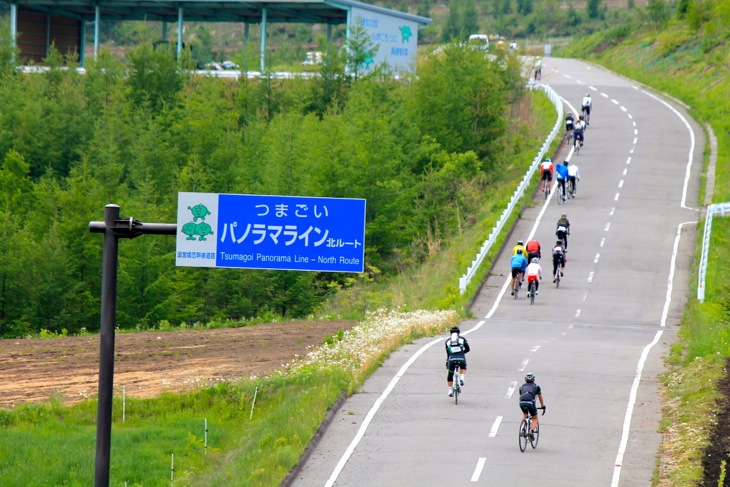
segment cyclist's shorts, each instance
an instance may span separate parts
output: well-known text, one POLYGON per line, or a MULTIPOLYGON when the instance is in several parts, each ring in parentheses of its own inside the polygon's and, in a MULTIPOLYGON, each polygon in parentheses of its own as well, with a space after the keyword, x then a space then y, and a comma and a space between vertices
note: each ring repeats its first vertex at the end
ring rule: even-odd
POLYGON ((553 257, 553 262, 556 263, 564 264, 564 254, 559 254, 561 255, 554 254, 553 257))
POLYGON ((563 231, 557 231, 556 234, 557 238, 564 240, 566 239, 567 233, 563 231))
POLYGON ((591 106, 589 105, 585 106, 583 106, 583 110, 585 111, 587 115, 589 115, 591 111, 591 106))
POLYGON ((537 416, 537 411, 536 404, 533 402, 522 402, 522 401, 518 404, 520 405, 520 409, 525 413, 529 413, 534 416, 537 416))
POLYGON ((568 131, 573 130, 574 126, 574 123, 572 122, 567 122, 565 127, 567 132, 568 131))
POLYGON ((528 284, 532 282, 537 282, 538 280, 538 276, 536 275, 528 275, 527 278, 528 284))
POLYGON ((462 370, 467 370, 467 364, 465 359, 463 358, 449 358, 447 361, 447 368, 450 374, 453 374, 457 362, 462 370))
POLYGON ((547 170, 543 170, 542 173, 542 180, 545 180, 552 181, 552 173, 549 169, 547 170))
POLYGON ((519 274, 523 272, 521 267, 513 267, 512 270, 512 277, 514 278, 518 277, 519 274))

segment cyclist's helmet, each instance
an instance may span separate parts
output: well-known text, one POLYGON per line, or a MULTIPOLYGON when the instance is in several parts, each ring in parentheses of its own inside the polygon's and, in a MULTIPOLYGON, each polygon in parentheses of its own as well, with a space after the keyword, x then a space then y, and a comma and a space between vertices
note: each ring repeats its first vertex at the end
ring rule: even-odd
POLYGON ((591 96, 590 93, 585 93, 587 94, 584 96, 589 97, 591 96))
POLYGON ((455 333, 460 334, 460 330, 459 327, 455 326, 451 328, 450 333, 455 333))
POLYGON ((526 382, 534 382, 535 378, 534 374, 530 373, 527 373, 524 378, 526 382))
POLYGON ((524 245, 524 242, 522 240, 518 240, 517 243, 517 245, 524 245))
POLYGON ((549 157, 545 157, 544 161, 542 162, 551 162, 551 159, 549 157))
POLYGON ((517 249, 517 252, 515 252, 519 255, 522 255, 523 253, 522 249, 517 249))
POLYGON ((562 213, 561 218, 566 218, 567 220, 567 214, 563 214, 562 213))
POLYGON ((580 115, 579 118, 579 120, 584 120, 584 115, 580 115))
POLYGON ((563 241, 561 240, 557 240, 556 243, 556 245, 562 245, 563 243, 563 241))
POLYGON ((531 261, 533 263, 538 263, 538 259, 537 257, 533 257, 531 261))
POLYGON ((569 161, 565 160, 563 163, 563 165, 567 166, 569 165, 569 161))

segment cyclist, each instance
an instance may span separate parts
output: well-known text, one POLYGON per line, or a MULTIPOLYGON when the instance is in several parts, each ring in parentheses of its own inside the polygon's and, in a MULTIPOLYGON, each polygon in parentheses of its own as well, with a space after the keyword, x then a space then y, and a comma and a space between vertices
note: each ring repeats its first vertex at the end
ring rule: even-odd
MULTIPOLYGON (((539 295, 538 288, 539 290, 539 280, 542 280, 542 269, 538 262, 538 258, 534 257, 536 258, 532 258, 530 263, 527 267, 526 272, 528 284, 528 289, 531 282, 535 282, 535 295, 539 295)), ((528 291, 528 297, 531 295, 528 291)))
MULTIPOLYGON (((561 269, 560 273, 560 277, 563 277, 563 271, 565 267, 566 260, 565 259, 565 252, 562 240, 557 240, 555 245, 552 250, 553 268, 552 275, 555 276, 558 268, 559 265, 561 269)), ((557 282, 554 276, 553 283, 557 282)))
POLYGON ((569 139, 572 134, 575 122, 574 116, 572 112, 568 112, 568 113, 565 120, 565 137, 569 139))
POLYGON ((577 183, 580 179, 579 168, 574 164, 569 164, 568 167, 568 180, 571 184, 572 188, 572 196, 575 197, 577 188, 577 183))
POLYGON ((524 273, 528 265, 527 259, 525 258, 523 249, 517 249, 517 253, 511 257, 511 270, 512 280, 511 295, 514 295, 515 290, 517 283, 523 280, 524 273))
POLYGON ((464 386, 464 378, 467 368, 465 354, 471 350, 466 339, 460 335, 460 331, 459 327, 455 326, 450 329, 451 336, 445 341, 445 346, 447 357, 446 365, 448 372, 447 376, 448 390, 448 395, 453 398, 453 382, 454 370, 457 363, 459 364, 461 371, 461 376, 460 385, 464 386))
POLYGON ((554 168, 552 162, 550 158, 546 157, 544 161, 541 164, 541 191, 546 191, 546 184, 549 185, 552 181, 553 174, 554 168))
POLYGON ((583 115, 580 115, 579 118, 574 127, 573 133, 574 141, 574 146, 579 143, 581 148, 583 146, 584 140, 585 124, 583 115))
POLYGON ((534 76, 535 80, 541 80, 542 66, 542 62, 541 58, 538 57, 535 62, 534 68, 535 70, 534 76))
POLYGON ((530 435, 532 436, 538 425, 538 418, 536 404, 536 398, 539 399, 542 408, 546 408, 542 395, 541 387, 535 383, 535 377, 533 373, 529 373, 524 376, 525 382, 519 389, 519 406, 523 413, 523 419, 527 418, 527 411, 532 415, 532 423, 530 427, 530 435))
POLYGON ((527 261, 532 261, 533 258, 537 257, 539 261, 541 257, 541 247, 539 241, 535 240, 531 240, 526 243, 527 257, 527 261))
POLYGON ((569 163, 566 159, 562 164, 558 164, 555 169, 556 175, 556 179, 558 183, 562 189, 562 198, 564 202, 566 199, 566 180, 568 180, 569 174, 569 163))
POLYGON ((512 250, 512 254, 513 256, 517 254, 518 250, 522 250, 522 254, 526 256, 526 249, 522 240, 518 240, 516 245, 514 246, 512 250))
POLYGON ((586 123, 588 126, 590 123, 590 117, 592 106, 592 102, 590 93, 585 93, 587 94, 583 97, 582 104, 582 110, 585 115, 586 123))
POLYGON ((567 252, 568 248, 568 241, 567 237, 570 233, 570 223, 568 219, 566 214, 562 214, 560 219, 558 220, 556 228, 556 236, 564 242, 565 252, 567 252))

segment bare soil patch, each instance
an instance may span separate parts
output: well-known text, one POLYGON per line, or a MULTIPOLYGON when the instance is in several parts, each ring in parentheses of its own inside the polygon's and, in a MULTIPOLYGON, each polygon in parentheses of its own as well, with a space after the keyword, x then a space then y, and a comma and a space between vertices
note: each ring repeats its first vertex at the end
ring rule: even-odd
MULTIPOLYGON (((705 487, 717 487, 721 478, 722 462, 726 462, 725 469, 725 480, 722 485, 730 485, 730 423, 727 418, 730 418, 730 375, 726 372, 725 376, 718 381, 718 387, 721 397, 718 402, 716 415, 718 419, 710 438, 710 442, 704 454, 703 461, 704 479, 701 485, 705 487)), ((730 370, 730 358, 725 363, 725 371, 730 370)))
MULTIPOLYGON (((117 333, 115 340, 115 358, 114 393, 120 395, 123 385, 127 397, 140 398, 156 397, 163 392, 184 392, 222 381, 230 381, 254 375, 267 375, 305 353, 312 347, 321 345, 325 339, 341 330, 348 330, 358 322, 349 320, 333 321, 307 321, 263 324, 239 328, 161 332, 117 333)), ((47 401, 52 396, 61 397, 67 405, 75 404, 98 394, 99 335, 45 339, 0 339, 0 408, 9 408, 22 403, 38 403, 47 401)))

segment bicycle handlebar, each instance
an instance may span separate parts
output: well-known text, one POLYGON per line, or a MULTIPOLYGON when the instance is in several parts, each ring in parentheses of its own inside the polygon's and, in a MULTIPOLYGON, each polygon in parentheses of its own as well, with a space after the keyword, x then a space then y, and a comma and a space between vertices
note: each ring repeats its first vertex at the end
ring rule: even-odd
POLYGON ((541 406, 543 407, 538 407, 535 409, 541 409, 542 411, 542 415, 544 415, 546 410, 546 406, 541 406))

